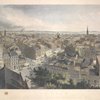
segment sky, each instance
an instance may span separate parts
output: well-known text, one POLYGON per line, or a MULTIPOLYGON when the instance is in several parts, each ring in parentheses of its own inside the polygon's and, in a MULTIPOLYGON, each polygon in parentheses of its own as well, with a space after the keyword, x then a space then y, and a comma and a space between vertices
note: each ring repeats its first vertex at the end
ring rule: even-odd
POLYGON ((17 30, 29 30, 46 31, 81 31, 85 31, 88 25, 90 31, 100 31, 100 6, 98 5, 0 5, 0 29, 17 30))

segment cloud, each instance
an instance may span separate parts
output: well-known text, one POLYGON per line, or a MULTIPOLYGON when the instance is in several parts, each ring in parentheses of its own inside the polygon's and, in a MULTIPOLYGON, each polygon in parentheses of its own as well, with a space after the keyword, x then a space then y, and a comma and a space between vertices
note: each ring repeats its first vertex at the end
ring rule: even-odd
POLYGON ((0 13, 2 13, 2 15, 4 18, 2 19, 5 19, 8 23, 9 21, 9 24, 16 26, 20 26, 26 28, 32 26, 37 26, 39 23, 41 26, 42 22, 41 21, 35 18, 28 17, 26 13, 25 15, 22 11, 13 9, 8 7, 6 8, 2 8, 0 9, 0 13))
POLYGON ((13 28, 13 26, 16 26, 16 28, 19 27, 20 28, 24 28, 26 30, 54 30, 58 29, 59 31, 59 27, 61 30, 61 28, 63 29, 66 27, 64 25, 52 24, 49 23, 41 20, 41 19, 36 18, 32 16, 29 16, 25 13, 20 10, 15 9, 8 7, 0 7, 0 11, 1 15, 0 16, 2 21, 1 25, 7 28, 13 28), (5 26, 4 24, 5 22, 5 26))
MULTIPOLYGON (((86 30, 84 29, 88 26, 87 25, 89 26, 91 30, 99 30, 100 28, 100 17, 99 19, 100 14, 99 10, 94 10, 96 11, 91 10, 89 13, 88 9, 83 12, 83 10, 81 13, 81 9, 77 9, 80 11, 71 12, 70 14, 70 11, 67 12, 66 8, 65 11, 61 12, 60 10, 60 12, 55 10, 54 12, 52 11, 54 13, 48 12, 50 11, 45 12, 45 15, 43 15, 44 13, 42 15, 42 10, 40 10, 40 16, 34 14, 38 14, 37 13, 33 11, 32 13, 32 6, 31 8, 31 12, 29 12, 33 14, 29 14, 29 13, 22 10, 21 8, 17 9, 17 7, 13 8, 15 7, 7 6, 0 6, 0 28, 15 29, 19 29, 24 28, 26 30, 37 30, 41 31, 46 30, 53 31, 51 30, 58 31, 75 31, 86 30), (57 15, 56 13, 57 11, 57 15)), ((70 6, 69 7, 70 9, 70 6)))

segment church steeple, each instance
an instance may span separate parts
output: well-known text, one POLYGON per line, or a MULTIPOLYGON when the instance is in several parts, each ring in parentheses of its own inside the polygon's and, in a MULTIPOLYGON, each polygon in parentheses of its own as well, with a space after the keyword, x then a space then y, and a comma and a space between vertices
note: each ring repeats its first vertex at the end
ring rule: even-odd
POLYGON ((88 27, 87 26, 87 30, 86 34, 89 35, 88 27))

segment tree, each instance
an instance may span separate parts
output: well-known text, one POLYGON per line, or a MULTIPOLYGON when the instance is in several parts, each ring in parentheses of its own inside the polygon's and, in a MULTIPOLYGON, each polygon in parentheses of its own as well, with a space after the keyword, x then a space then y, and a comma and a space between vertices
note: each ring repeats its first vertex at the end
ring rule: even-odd
POLYGON ((65 52, 68 56, 73 57, 76 55, 76 51, 74 46, 71 44, 65 47, 65 52))
POLYGON ((50 89, 56 89, 57 88, 55 84, 49 83, 47 83, 45 87, 45 88, 50 89))
POLYGON ((45 86, 50 80, 51 75, 47 69, 45 68, 39 67, 36 69, 35 67, 33 71, 35 73, 35 77, 33 78, 30 79, 35 82, 38 86, 45 86))
POLYGON ((82 81, 77 83, 76 88, 82 89, 86 89, 90 88, 90 84, 84 80, 82 80, 82 81))
POLYGON ((55 87, 57 88, 62 88, 63 82, 65 81, 65 77, 61 74, 59 73, 57 74, 53 74, 53 76, 51 80, 51 83, 57 86, 55 87))
POLYGON ((74 85, 74 83, 72 79, 69 80, 70 85, 74 85))
POLYGON ((69 79, 69 85, 68 83, 64 84, 63 84, 62 88, 65 89, 74 89, 75 87, 74 83, 72 79, 69 79))
POLYGON ((30 77, 31 81, 37 85, 37 86, 47 88, 53 88, 51 89, 56 88, 62 88, 63 82, 65 81, 65 77, 61 74, 57 73, 53 73, 55 74, 49 72, 46 68, 38 67, 39 68, 34 68, 33 72, 31 72, 35 74, 34 78, 32 75, 30 77))

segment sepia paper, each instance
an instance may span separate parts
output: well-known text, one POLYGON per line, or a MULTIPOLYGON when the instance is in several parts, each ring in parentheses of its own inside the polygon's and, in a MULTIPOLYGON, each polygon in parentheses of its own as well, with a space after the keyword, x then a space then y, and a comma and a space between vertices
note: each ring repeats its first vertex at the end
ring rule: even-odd
MULTIPOLYGON (((13 89, 1 89, 0 92, 0 99, 5 100, 28 100, 26 99, 33 100, 31 99, 40 100, 56 100, 54 99, 63 100, 67 100, 65 99, 72 100, 81 100, 79 99, 86 100, 90 100, 88 99, 95 100, 93 99, 98 100, 99 100, 99 98, 100 90, 94 89, 18 89, 20 90, 15 89, 11 90, 13 89)), ((30 5, 55 5, 53 4, 58 5, 96 5, 94 6, 98 5, 99 7, 100 1, 98 0, 74 0, 76 1, 69 0, 65 1, 67 0, 61 0, 63 1, 57 0, 52 0, 48 1, 44 0, 40 0, 34 1, 32 0, 28 1, 30 0, 21 1, 13 0, 15 1, 11 0, 1 0, 0 3, 2 5, 24 5, 22 4, 27 5, 27 4, 30 5)), ((89 31, 90 31, 89 26, 90 25, 87 25, 84 30, 87 31, 87 26, 89 31)), ((94 19, 93 21, 95 21, 94 19)))

